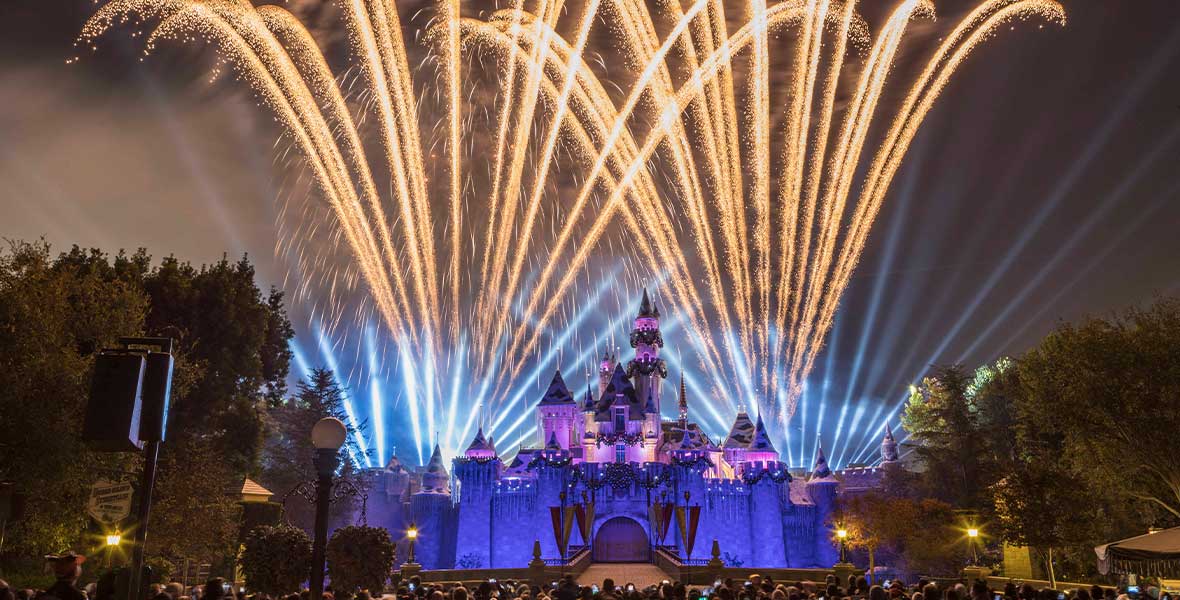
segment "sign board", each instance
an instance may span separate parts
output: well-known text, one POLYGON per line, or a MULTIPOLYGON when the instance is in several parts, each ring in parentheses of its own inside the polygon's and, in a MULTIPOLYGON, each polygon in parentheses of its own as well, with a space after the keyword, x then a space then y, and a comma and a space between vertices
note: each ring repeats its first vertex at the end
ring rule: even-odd
POLYGON ((113 524, 121 521, 129 516, 131 509, 134 492, 132 484, 125 482, 114 482, 101 480, 93 484, 91 488, 87 509, 88 514, 97 521, 104 524, 113 524))

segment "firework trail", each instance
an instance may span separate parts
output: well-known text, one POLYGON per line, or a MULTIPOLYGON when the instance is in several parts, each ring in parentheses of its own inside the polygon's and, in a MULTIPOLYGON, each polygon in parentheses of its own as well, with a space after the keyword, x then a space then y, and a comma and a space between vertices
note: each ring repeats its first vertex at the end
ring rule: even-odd
MULTIPOLYGON (((569 7, 563 0, 513 0, 502 10, 480 11, 457 0, 435 0, 421 14, 401 15, 394 0, 340 0, 350 45, 347 68, 337 71, 300 20, 280 6, 255 7, 245 0, 109 0, 84 26, 78 46, 93 49, 98 38, 116 26, 131 25, 146 33, 145 54, 164 41, 213 45, 218 66, 245 81, 278 122, 332 218, 299 228, 303 236, 327 226, 326 248, 295 239, 301 269, 329 283, 318 303, 339 324, 351 293, 364 289, 356 319, 376 318, 403 371, 410 405, 416 444, 445 425, 448 444, 458 444, 456 417, 470 429, 477 413, 505 410, 516 401, 512 385, 555 339, 565 340, 586 315, 578 310, 579 280, 600 295, 589 274, 602 257, 628 261, 627 278, 661 280, 661 294, 685 329, 718 410, 745 405, 776 416, 781 427, 789 421, 889 188, 913 137, 945 85, 975 46, 1016 20, 1064 21, 1064 9, 1052 0, 985 0, 953 28, 912 81, 891 82, 890 74, 910 22, 935 14, 929 0, 901 0, 874 36, 852 0, 752 0, 727 4, 722 0, 585 0, 569 7), (889 86, 900 86, 905 100, 895 107, 881 105, 889 86)), ((365 331, 371 363, 376 332, 365 331)), ((501 433, 521 437, 525 428, 501 433)))

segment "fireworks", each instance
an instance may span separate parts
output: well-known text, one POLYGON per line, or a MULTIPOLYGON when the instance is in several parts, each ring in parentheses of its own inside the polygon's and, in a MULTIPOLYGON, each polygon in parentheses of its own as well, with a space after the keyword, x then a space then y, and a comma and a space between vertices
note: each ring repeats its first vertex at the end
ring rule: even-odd
MULTIPOLYGON (((344 296, 360 286, 402 366, 406 391, 417 442, 445 426, 449 444, 459 444, 479 412, 497 414, 521 400, 512 383, 538 362, 543 340, 578 318, 578 287, 597 256, 626 254, 631 278, 661 279, 662 298, 684 326, 718 414, 745 405, 789 421, 887 191, 916 131, 949 79, 973 48, 1007 22, 1034 17, 1063 22, 1063 8, 1052 0, 987 0, 947 34, 913 82, 890 83, 890 72, 911 21, 934 16, 929 1, 902 0, 873 37, 853 1, 805 0, 726 2, 719 0, 588 0, 568 7, 562 0, 513 0, 505 10, 465 15, 460 0, 435 0, 422 16, 400 14, 394 0, 340 0, 355 73, 336 72, 305 26, 280 6, 253 7, 247 0, 112 0, 101 6, 82 31, 78 45, 89 47, 112 26, 133 23, 148 29, 145 53, 164 41, 206 41, 275 115, 331 213, 332 238, 348 258, 347 268, 320 277, 331 282, 320 304, 340 321, 344 296), (881 105, 888 84, 906 90, 898 107, 881 105), (617 53, 627 73, 609 74, 601 52, 617 53), (380 140, 380 157, 372 156, 370 139, 380 140)), ((334 271, 333 262, 300 253, 302 269, 334 271)), ((375 332, 365 331, 368 363, 376 363, 375 332)), ((522 419, 515 426, 500 432, 502 439, 524 437, 522 419)))

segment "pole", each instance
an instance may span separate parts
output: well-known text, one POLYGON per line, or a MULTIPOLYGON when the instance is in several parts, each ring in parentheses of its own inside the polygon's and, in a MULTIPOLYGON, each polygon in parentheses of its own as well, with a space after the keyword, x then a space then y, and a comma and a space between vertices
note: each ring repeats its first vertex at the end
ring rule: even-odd
POLYGON ((336 449, 317 449, 314 461, 318 476, 315 487, 316 498, 312 563, 309 586, 311 600, 321 600, 323 595, 324 575, 329 509, 334 472, 338 463, 338 455, 336 449))
POLYGON ((141 477, 140 492, 140 500, 137 510, 137 525, 133 539, 131 572, 129 577, 128 600, 142 600, 143 574, 145 558, 145 551, 154 484, 156 473, 160 440, 146 442, 144 449, 144 464, 141 477))

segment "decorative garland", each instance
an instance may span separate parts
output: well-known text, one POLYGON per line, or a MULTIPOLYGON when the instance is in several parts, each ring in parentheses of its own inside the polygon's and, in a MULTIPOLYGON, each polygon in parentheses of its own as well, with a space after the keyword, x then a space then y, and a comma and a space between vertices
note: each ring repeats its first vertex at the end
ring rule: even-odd
POLYGON ((632 348, 636 348, 640 344, 663 347, 664 345, 661 333, 658 329, 638 329, 632 331, 630 335, 630 343, 632 348))
POLYGON ((633 377, 637 374, 642 375, 650 375, 657 372, 661 378, 667 378, 668 374, 667 368, 665 362, 661 359, 657 359, 653 361, 632 360, 627 364, 627 377, 633 377))
POLYGON ((534 456, 526 466, 526 469, 531 470, 543 465, 548 467, 561 468, 567 467, 571 465, 573 461, 572 457, 556 458, 548 458, 542 453, 534 456))
POLYGON ((702 470, 714 466, 714 463, 704 454, 692 459, 682 459, 675 456, 671 457, 671 464, 675 466, 684 467, 691 469, 700 469, 702 470))
POLYGON ((638 480, 635 470, 630 464, 620 463, 607 463, 604 469, 602 481, 615 489, 630 486, 638 480))
POLYGON ((772 481, 777 484, 791 481, 792 479, 787 469, 777 468, 773 470, 765 469, 760 469, 754 473, 747 472, 743 473, 742 478, 744 483, 751 486, 768 477, 772 481))
POLYGON ((470 457, 462 456, 454 458, 454 462, 460 464, 468 464, 473 463, 483 465, 499 460, 499 458, 495 456, 489 457, 470 457))
POLYGON ((596 438, 596 447, 600 447, 604 445, 615 445, 616 443, 621 442, 628 446, 638 446, 642 445, 644 438, 642 433, 629 434, 627 433, 618 433, 606 434, 599 432, 596 438))

